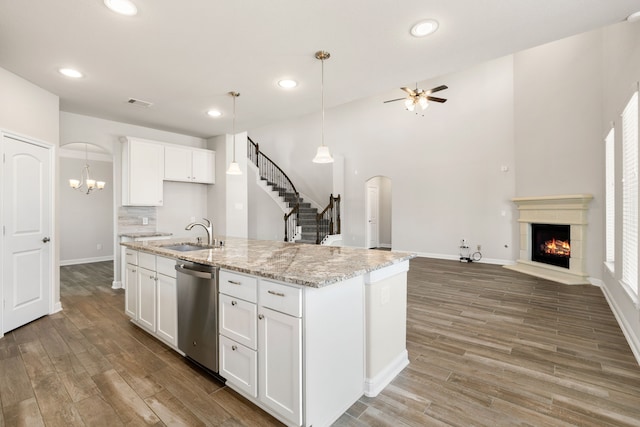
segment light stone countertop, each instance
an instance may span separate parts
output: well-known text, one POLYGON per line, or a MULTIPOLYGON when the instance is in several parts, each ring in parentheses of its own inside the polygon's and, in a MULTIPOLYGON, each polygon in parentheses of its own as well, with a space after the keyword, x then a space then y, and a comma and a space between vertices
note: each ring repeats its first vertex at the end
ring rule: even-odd
POLYGON ((157 255, 209 265, 284 282, 319 288, 415 258, 416 254, 404 252, 373 250, 349 247, 326 246, 272 241, 217 237, 226 242, 223 247, 184 252, 167 249, 162 246, 186 243, 195 244, 195 239, 176 239, 136 242, 123 242, 122 245, 132 249, 157 255))
POLYGON ((145 231, 143 232, 129 232, 121 233, 120 232, 119 237, 138 238, 155 237, 170 236, 173 234, 171 233, 166 232, 150 231, 145 231))

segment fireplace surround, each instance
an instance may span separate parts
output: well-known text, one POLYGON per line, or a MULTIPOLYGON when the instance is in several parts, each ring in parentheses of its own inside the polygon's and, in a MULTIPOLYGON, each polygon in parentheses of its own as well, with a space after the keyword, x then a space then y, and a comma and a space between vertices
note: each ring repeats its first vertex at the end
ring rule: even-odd
MULTIPOLYGON (((512 199, 519 211, 519 219, 520 243, 519 258, 515 265, 509 265, 504 267, 534 276, 566 284, 588 284, 586 269, 586 235, 588 206, 593 197, 590 193, 558 196, 526 197, 512 199), (539 239, 546 243, 553 238, 557 241, 548 243, 558 247, 554 254, 543 260, 534 254, 534 236, 536 225, 548 225, 547 231, 558 231, 563 228, 568 229, 568 235, 560 234, 543 234, 539 239)), ((536 246, 540 245, 539 241, 536 246)))

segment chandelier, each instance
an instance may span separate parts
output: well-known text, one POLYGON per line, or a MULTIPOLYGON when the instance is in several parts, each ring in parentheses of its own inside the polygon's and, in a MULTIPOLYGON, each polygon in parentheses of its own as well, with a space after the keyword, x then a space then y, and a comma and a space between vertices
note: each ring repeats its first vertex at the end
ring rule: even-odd
POLYGON ((88 160, 88 152, 87 145, 85 142, 85 165, 81 171, 80 179, 69 179, 69 186, 73 189, 83 192, 88 195, 94 190, 100 190, 104 189, 106 183, 103 181, 97 181, 91 178, 90 175, 88 160))

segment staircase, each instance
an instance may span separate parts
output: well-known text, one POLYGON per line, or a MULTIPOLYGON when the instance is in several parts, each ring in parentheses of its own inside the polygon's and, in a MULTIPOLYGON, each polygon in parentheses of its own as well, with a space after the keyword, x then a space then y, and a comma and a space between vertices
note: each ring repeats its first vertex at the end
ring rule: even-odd
POLYGON ((274 199, 278 199, 284 212, 285 230, 285 241, 314 244, 322 244, 330 237, 340 233, 340 217, 339 210, 340 196, 336 197, 330 196, 330 203, 321 214, 317 208, 312 206, 302 198, 289 178, 275 163, 260 151, 258 145, 248 138, 248 159, 258 168, 261 186, 271 193, 274 199))

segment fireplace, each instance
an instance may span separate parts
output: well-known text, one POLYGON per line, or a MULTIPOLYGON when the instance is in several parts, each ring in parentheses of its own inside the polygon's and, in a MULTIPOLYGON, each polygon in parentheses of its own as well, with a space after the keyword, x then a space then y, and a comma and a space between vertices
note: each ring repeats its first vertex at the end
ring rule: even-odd
POLYGON ((520 232, 519 247, 519 257, 514 265, 506 265, 507 268, 534 276, 566 284, 590 284, 586 270, 586 246, 588 206, 594 196, 587 194, 569 195, 530 197, 521 197, 512 199, 519 211, 518 226, 520 232))
POLYGON ((570 265, 571 248, 570 243, 570 226, 568 225, 531 223, 531 260, 533 261, 561 267, 569 269, 570 265))

